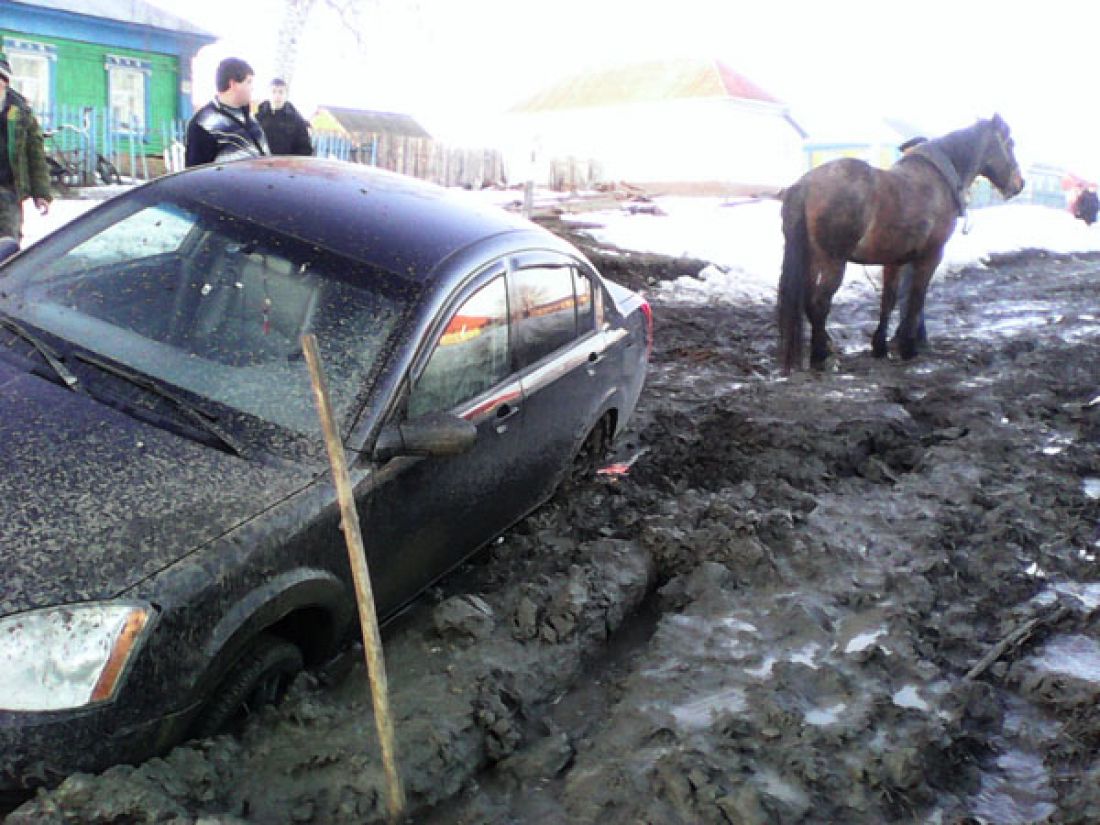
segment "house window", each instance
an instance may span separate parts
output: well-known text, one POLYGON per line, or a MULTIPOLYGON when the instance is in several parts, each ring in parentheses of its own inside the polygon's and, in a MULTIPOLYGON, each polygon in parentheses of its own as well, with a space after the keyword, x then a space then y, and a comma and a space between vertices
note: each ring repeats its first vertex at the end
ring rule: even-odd
POLYGON ((47 110, 50 104, 49 95, 50 85, 49 62, 44 56, 13 54, 10 59, 12 70, 12 85, 15 90, 25 97, 33 110, 38 113, 47 110))
POLYGON ((40 115, 48 113, 52 105, 52 65, 56 57, 55 47, 45 44, 8 38, 3 38, 0 50, 7 53, 12 67, 11 87, 27 99, 33 111, 40 115))
POLYGON ((140 134, 145 132, 147 119, 148 79, 151 64, 131 58, 108 56, 107 62, 109 103, 111 119, 115 130, 120 131, 134 130, 140 134))

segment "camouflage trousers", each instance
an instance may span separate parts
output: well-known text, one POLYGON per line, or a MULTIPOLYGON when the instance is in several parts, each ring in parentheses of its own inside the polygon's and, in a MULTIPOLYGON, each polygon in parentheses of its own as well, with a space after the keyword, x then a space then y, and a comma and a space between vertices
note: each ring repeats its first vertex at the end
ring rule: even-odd
POLYGON ((12 237, 17 241, 21 240, 23 219, 22 204, 18 199, 15 191, 12 187, 0 185, 0 237, 12 237))

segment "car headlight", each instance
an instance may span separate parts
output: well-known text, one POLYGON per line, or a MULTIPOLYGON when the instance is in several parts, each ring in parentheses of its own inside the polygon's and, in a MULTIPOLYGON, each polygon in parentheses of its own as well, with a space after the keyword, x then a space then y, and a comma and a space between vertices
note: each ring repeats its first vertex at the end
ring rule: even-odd
POLYGON ((116 691, 127 664, 143 637, 151 615, 151 606, 142 603, 113 601, 62 606, 25 612, 0 619, 0 701, 0 709, 12 711, 45 711, 77 708, 111 699, 116 691))

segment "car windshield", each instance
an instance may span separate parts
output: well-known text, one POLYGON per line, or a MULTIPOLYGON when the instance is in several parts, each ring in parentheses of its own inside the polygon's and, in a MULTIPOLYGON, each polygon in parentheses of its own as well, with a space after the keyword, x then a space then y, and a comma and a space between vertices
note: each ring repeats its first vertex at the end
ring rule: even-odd
POLYGON ((372 376, 414 294, 413 285, 393 275, 331 253, 302 240, 194 203, 158 200, 135 193, 94 212, 51 236, 5 266, 0 284, 0 310, 21 322, 166 384, 293 433, 315 437, 321 432, 299 336, 308 331, 316 334, 337 422, 345 426, 363 399, 372 376))

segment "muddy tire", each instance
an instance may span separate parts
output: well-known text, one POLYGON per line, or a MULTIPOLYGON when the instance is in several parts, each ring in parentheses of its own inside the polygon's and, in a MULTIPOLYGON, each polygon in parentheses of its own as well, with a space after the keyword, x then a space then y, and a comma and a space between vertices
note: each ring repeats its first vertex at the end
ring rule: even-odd
POLYGON ((579 484, 593 477, 610 452, 612 437, 612 426, 610 417, 606 416, 599 420, 583 441, 574 456, 562 486, 568 488, 579 484))
POLYGON ((251 644, 223 680, 200 713, 193 727, 193 736, 201 738, 224 732, 236 732, 249 715, 265 705, 276 703, 284 696, 292 680, 304 667, 302 653, 296 646, 278 637, 268 634, 260 634, 251 644))

